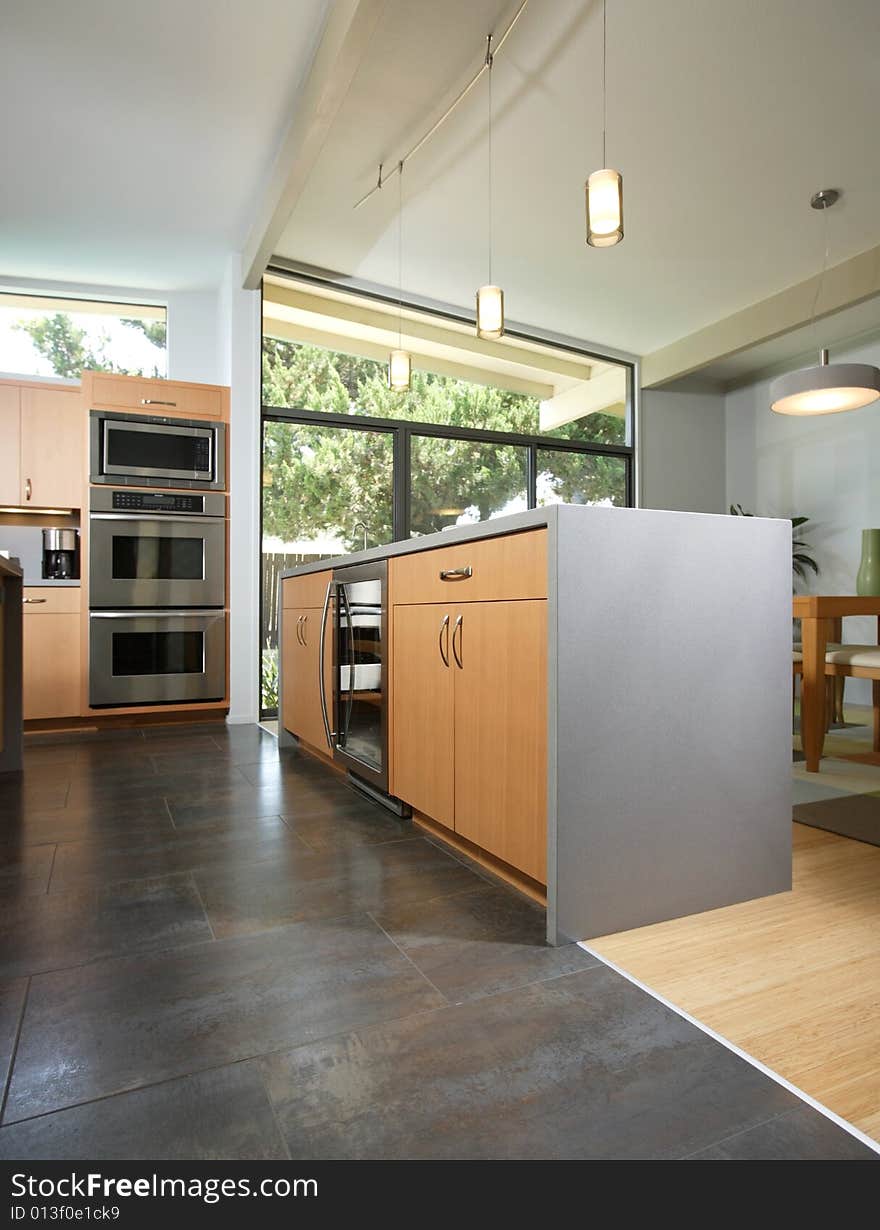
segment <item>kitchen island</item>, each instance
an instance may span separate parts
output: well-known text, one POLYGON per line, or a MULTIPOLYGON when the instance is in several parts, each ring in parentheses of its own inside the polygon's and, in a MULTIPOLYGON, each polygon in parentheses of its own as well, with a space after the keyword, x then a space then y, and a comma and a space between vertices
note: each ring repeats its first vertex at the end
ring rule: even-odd
POLYGON ((294 736, 307 748, 338 763, 359 667, 340 666, 340 643, 349 634, 355 647, 365 635, 349 610, 333 614, 333 571, 383 562, 387 575, 374 622, 382 628, 382 654, 370 699, 381 701, 388 792, 413 808, 414 823, 546 903, 549 943, 594 937, 787 890, 791 887, 790 732, 790 527, 787 521, 646 510, 557 505, 294 568, 281 579, 279 732, 282 745, 294 736))
POLYGON ((5 557, 0 555, 0 774, 21 771, 22 765, 23 732, 22 721, 22 591, 23 576, 21 568, 5 557))

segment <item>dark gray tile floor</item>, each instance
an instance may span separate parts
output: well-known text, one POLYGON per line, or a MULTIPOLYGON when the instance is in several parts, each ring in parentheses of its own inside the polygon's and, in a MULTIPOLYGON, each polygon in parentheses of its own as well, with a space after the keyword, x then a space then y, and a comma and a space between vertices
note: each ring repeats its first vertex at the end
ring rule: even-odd
POLYGON ((145 1159, 392 1157, 708 1158, 873 1156, 869 1150, 775 1083, 578 948, 546 948, 541 910, 354 793, 343 781, 297 750, 279 754, 275 739, 259 728, 207 725, 28 741, 24 779, 0 782, 0 1158, 145 1159))

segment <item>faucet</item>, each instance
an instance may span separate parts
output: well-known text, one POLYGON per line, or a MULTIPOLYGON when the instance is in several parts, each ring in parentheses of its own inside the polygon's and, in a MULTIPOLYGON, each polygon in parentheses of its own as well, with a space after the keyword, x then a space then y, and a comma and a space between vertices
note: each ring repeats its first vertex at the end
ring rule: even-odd
POLYGON ((363 547, 364 552, 368 549, 368 527, 366 523, 362 521, 359 521, 354 524, 353 529, 362 528, 364 540, 363 547))

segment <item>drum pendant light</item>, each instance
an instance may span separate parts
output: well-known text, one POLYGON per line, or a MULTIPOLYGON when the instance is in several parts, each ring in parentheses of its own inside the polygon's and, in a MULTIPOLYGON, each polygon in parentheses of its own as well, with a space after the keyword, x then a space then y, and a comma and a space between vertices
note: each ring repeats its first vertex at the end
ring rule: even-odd
MULTIPOLYGON (((819 364, 789 373, 775 379, 770 386, 771 409, 776 413, 797 416, 823 415, 856 409, 880 400, 880 369, 869 364, 850 363, 828 364, 828 349, 820 350, 819 364)), ((840 198, 839 190, 823 189, 813 195, 810 203, 813 208, 825 212, 840 198)), ((823 266, 814 297, 810 320, 810 325, 814 322, 816 307, 826 271, 828 257, 827 224, 825 219, 825 242, 823 266)))
POLYGON ((402 348, 402 205, 403 201, 402 190, 403 161, 399 161, 398 168, 398 288, 399 293, 398 306, 398 347, 390 352, 388 368, 388 385, 391 390, 402 393, 410 390, 412 366, 410 353, 402 348))
POLYGON ((479 288, 476 293, 476 332, 478 337, 484 339, 498 339, 503 335, 505 323, 504 316, 504 297, 503 290, 492 282, 492 230, 493 196, 492 117, 492 70, 493 66, 492 35, 488 35, 485 66, 488 70, 488 89, 489 105, 488 128, 488 227, 489 237, 488 278, 487 284, 479 288))
POLYGON ((611 247, 622 241, 624 235, 623 224, 623 183, 621 173, 607 166, 606 151, 606 122, 607 100, 606 77, 607 47, 607 0, 603 0, 602 94, 603 100, 602 153, 603 167, 588 176, 585 187, 586 209, 586 243, 593 247, 611 247))

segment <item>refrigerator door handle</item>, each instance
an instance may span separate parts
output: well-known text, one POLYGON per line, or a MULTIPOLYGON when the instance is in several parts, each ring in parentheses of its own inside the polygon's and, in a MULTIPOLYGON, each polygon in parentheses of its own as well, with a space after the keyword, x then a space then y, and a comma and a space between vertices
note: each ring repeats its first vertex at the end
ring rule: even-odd
POLYGON ((320 631, 318 663, 319 678, 318 682, 321 705, 323 725, 328 746, 332 751, 334 736, 330 726, 325 685, 325 641, 328 613, 334 583, 331 579, 327 585, 322 612, 320 631))

